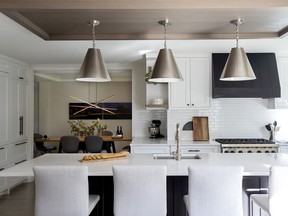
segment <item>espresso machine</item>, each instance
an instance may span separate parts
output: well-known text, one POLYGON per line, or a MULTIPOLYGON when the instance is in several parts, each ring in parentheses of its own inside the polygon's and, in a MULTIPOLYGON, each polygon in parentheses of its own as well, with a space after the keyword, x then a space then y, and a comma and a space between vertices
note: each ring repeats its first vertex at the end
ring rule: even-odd
POLYGON ((148 130, 151 136, 149 137, 152 138, 162 138, 165 136, 160 133, 160 129, 161 121, 159 120, 152 120, 151 126, 147 128, 149 129, 148 130))

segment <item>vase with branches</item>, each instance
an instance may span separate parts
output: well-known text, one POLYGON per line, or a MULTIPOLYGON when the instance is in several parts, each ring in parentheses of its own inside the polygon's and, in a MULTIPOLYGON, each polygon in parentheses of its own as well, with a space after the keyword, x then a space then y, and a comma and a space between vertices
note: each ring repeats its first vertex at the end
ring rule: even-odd
POLYGON ((73 134, 76 136, 84 135, 85 136, 94 135, 96 130, 97 135, 100 135, 102 131, 107 129, 107 125, 106 124, 102 125, 99 119, 91 121, 91 124, 87 124, 89 123, 83 120, 69 120, 68 122, 70 125, 72 135, 73 134))

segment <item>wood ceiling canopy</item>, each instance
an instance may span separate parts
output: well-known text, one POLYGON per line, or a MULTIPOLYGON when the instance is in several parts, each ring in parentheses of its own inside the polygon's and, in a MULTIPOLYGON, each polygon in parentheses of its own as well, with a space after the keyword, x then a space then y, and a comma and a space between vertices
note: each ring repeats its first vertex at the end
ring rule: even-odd
POLYGON ((22 0, 1 0, 0 5, 0 11, 18 23, 31 31, 45 40, 91 40, 92 36, 92 29, 86 22, 95 19, 100 20, 100 25, 96 27, 96 40, 156 40, 163 39, 164 34, 164 30, 163 26, 159 25, 158 21, 168 18, 172 21, 172 25, 168 27, 168 39, 186 40, 191 39, 231 39, 235 38, 235 27, 229 22, 240 17, 245 20, 244 24, 240 26, 240 38, 270 38, 281 37, 287 33, 288 29, 288 0, 275 0, 271 1, 259 0, 244 0, 240 1, 228 0, 181 0, 168 1, 162 0, 88 0, 83 1, 67 0, 32 0, 28 1, 22 0))

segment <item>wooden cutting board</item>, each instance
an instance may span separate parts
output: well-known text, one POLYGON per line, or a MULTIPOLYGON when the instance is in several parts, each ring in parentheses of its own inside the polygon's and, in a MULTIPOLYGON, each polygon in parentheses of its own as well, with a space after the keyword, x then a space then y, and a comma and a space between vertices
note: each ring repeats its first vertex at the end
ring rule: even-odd
POLYGON ((104 161, 115 160, 127 158, 129 154, 130 153, 126 151, 122 151, 118 153, 106 153, 102 154, 102 153, 86 155, 80 160, 80 162, 85 163, 97 162, 104 161))
POLYGON ((209 132, 208 117, 206 116, 197 116, 192 118, 193 124, 193 140, 196 141, 208 141, 209 139, 209 132))

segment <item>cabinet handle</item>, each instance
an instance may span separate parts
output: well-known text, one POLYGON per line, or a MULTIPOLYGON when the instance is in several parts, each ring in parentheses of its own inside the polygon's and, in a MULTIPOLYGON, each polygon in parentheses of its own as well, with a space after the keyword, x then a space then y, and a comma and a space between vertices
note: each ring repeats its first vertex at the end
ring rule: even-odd
POLYGON ((19 133, 21 135, 23 135, 23 124, 24 120, 23 116, 20 116, 19 120, 20 124, 20 128, 19 133))
POLYGON ((186 105, 189 106, 189 104, 186 105))
POLYGON ((22 77, 20 77, 18 78, 23 80, 25 78, 22 77))
POLYGON ((2 171, 6 168, 0 168, 0 171, 2 171))
POLYGON ((15 146, 26 144, 28 142, 23 142, 15 144, 15 146))
POLYGON ((198 149, 194 149, 192 150, 188 150, 188 152, 200 152, 200 150, 198 149))
POLYGON ((15 165, 17 165, 26 161, 26 159, 22 160, 18 162, 15 162, 15 165))
POLYGON ((5 148, 5 147, 1 147, 0 150, 6 149, 5 148))
POLYGON ((194 104, 190 104, 193 106, 194 106, 194 104))

